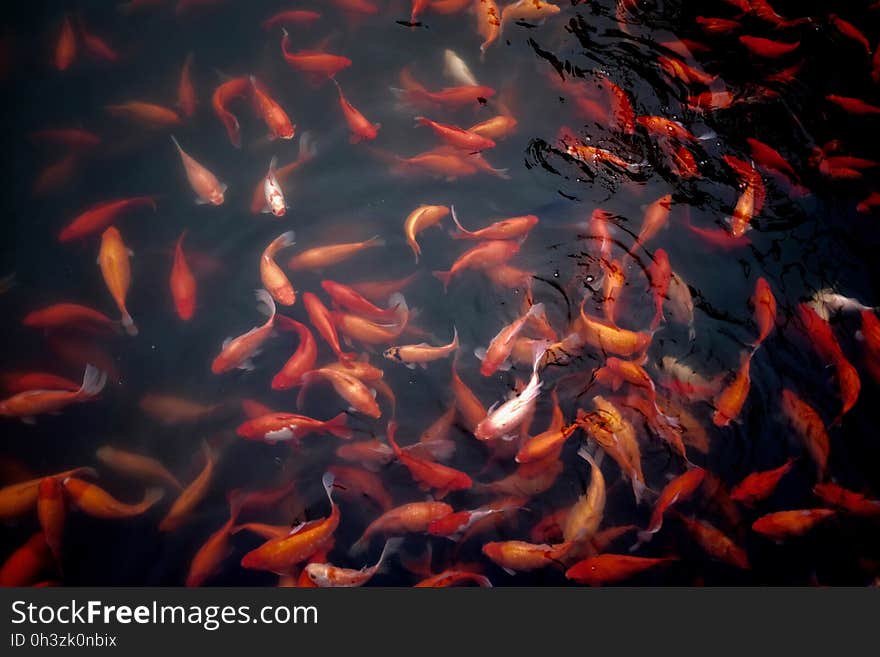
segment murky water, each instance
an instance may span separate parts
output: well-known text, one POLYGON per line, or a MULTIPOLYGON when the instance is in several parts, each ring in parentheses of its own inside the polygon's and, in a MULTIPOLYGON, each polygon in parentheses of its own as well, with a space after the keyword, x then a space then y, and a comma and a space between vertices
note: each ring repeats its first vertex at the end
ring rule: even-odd
MULTIPOLYGON (((125 502, 139 501, 150 484, 102 465, 94 453, 105 444, 155 458, 187 486, 204 468, 203 440, 217 462, 203 495, 174 532, 157 529, 178 492, 172 489, 145 514, 115 520, 92 517, 67 496, 60 569, 51 557, 25 583, 183 585, 196 551, 229 519, 228 492, 294 486, 281 500, 239 519, 288 527, 329 514, 320 479, 345 441, 325 434, 305 437, 298 446, 241 440, 235 429, 247 419, 240 402, 253 399, 276 411, 297 412, 297 389, 272 391, 270 380, 298 346, 295 334, 279 331, 254 359, 254 369, 211 374, 221 343, 265 321, 255 307, 262 251, 281 232, 295 230, 296 245, 278 255, 279 264, 307 248, 380 236, 385 245, 320 270, 287 273, 298 293, 313 292, 331 307, 320 281, 350 284, 420 275, 402 291, 410 309, 409 330, 388 342, 354 347, 381 368, 396 405, 379 389, 380 419, 348 412, 355 441, 385 437, 387 421, 396 418, 398 442, 409 445, 454 403, 449 357, 412 370, 381 356, 393 344, 445 344, 459 331, 458 373, 487 409, 532 374, 528 362, 483 378, 474 353, 535 302, 541 302, 559 339, 578 331, 579 304, 593 318, 611 317, 621 328, 649 333, 655 304, 648 276, 661 248, 694 300, 693 322, 676 322, 669 302, 646 350, 628 354, 587 344, 572 351, 568 364, 544 362, 543 385, 529 432, 516 429, 515 448, 549 424, 556 390, 566 423, 596 408, 594 397, 610 398, 636 433, 648 493, 640 505, 613 454, 600 461, 608 491, 600 529, 648 524, 660 490, 691 467, 706 468, 703 485, 672 506, 686 518, 710 523, 746 552, 749 568, 735 567, 699 545, 676 511, 668 511, 661 531, 631 552, 637 532, 629 531, 600 552, 677 559, 624 581, 643 584, 869 584, 879 573, 878 515, 843 509, 800 536, 775 541, 751 527, 756 518, 775 511, 834 507, 814 494, 818 468, 800 432, 780 406, 784 388, 814 408, 831 443, 824 479, 874 499, 880 496, 880 450, 875 435, 876 371, 858 311, 833 314, 829 321, 844 358, 856 368, 861 384, 856 403, 842 416, 837 370, 799 322, 798 306, 826 287, 869 306, 878 305, 877 214, 855 209, 874 187, 874 162, 831 177, 815 150, 838 140, 824 155, 874 158, 876 116, 849 113, 824 98, 832 94, 872 101, 871 56, 827 16, 824 3, 776 2, 772 9, 788 19, 811 18, 780 29, 754 11, 741 19, 733 3, 658 3, 558 2, 561 11, 543 21, 509 21, 483 58, 473 10, 443 15, 429 9, 410 27, 410 2, 377 0, 375 15, 341 10, 342 2, 229 2, 175 11, 173 1, 127 12, 104 2, 40 3, 3 9, 5 178, 0 275, 15 273, 14 284, 2 294, 3 373, 50 372, 78 381, 87 362, 109 372, 110 380, 98 398, 25 422, 2 417, 2 484, 7 485, 86 465, 96 467, 99 478, 84 477, 125 502), (155 196, 157 208, 128 210, 114 222, 133 255, 127 306, 140 332, 135 336, 22 326, 27 313, 60 302, 77 302, 117 318, 119 314, 96 263, 103 230, 62 244, 57 233, 78 214, 101 201, 142 195, 155 196), (447 270, 471 242, 450 239, 451 218, 419 234, 422 256, 416 265, 402 229, 406 215, 422 204, 451 206, 471 231, 499 218, 534 214, 540 219, 508 264, 529 273, 531 289, 494 285, 484 270, 468 270, 453 278, 447 293, 431 271, 447 270), (432 175, 394 160, 433 150, 441 143, 429 128, 413 126, 417 114, 466 128, 500 114, 516 117, 517 127, 481 155, 497 172, 432 175), (380 128, 375 140, 351 144, 335 86, 292 69, 281 56, 281 27, 264 30, 260 23, 280 10, 318 10, 322 16, 309 25, 287 23, 293 50, 319 49, 346 56, 353 64, 335 76, 349 101, 380 128), (272 140, 247 98, 229 104, 241 123, 242 149, 232 147, 210 99, 222 81, 253 74, 297 125, 294 140, 272 140), (407 104, 403 68, 430 90, 461 85, 443 74, 445 49, 455 51, 496 95, 457 107, 407 104), (613 354, 639 362, 658 389, 657 406, 686 445, 686 461, 633 405, 650 393, 629 382, 614 390, 594 374, 613 354), (198 104, 195 115, 170 128, 111 116, 104 106, 138 99, 175 109, 180 71, 189 52, 198 104), (289 208, 282 218, 250 212, 251 197, 274 155, 282 165, 296 160, 303 133, 310 135, 317 153, 283 184, 289 208), (222 206, 196 205, 171 135, 228 186, 222 206), (723 157, 753 164, 767 195, 742 238, 732 240, 728 221, 748 187, 723 157), (198 286, 195 313, 189 322, 177 317, 169 285, 175 243, 180 233, 198 286), (794 465, 767 498, 749 507, 727 495, 748 474, 780 467, 790 459, 794 465), (719 396, 751 353, 748 397, 729 426, 712 423, 719 396), (633 106, 632 118, 657 116, 678 122, 696 138, 660 136, 638 121, 629 130, 613 91, 616 84, 633 106), (168 395, 211 407, 191 422, 143 409, 148 395, 168 395), (763 276, 778 304, 775 324, 760 346, 751 296, 763 276), (668 390, 671 359, 716 383, 704 397, 668 390), (84 150, 46 143, 34 131, 62 127, 89 130, 102 141, 84 150), (767 168, 750 150, 749 137, 772 146, 791 164, 798 181, 767 168), (750 53, 737 38, 745 33, 799 46, 779 59, 750 53), (64 16, 72 17, 78 53, 63 73, 53 64, 64 16), (633 247, 653 203, 671 194, 669 217, 656 235, 633 247), (709 85, 668 76, 657 63, 671 57, 711 76, 709 85), (625 282, 610 316, 604 284, 612 261, 622 267, 625 282), (708 91, 733 93, 730 107, 700 110, 687 98, 708 91), (83 26, 118 52, 118 62, 106 62, 83 45, 83 26), (573 158, 584 145, 600 147, 624 160, 620 165, 573 158), (737 19, 726 33, 707 33, 696 17, 737 19), (669 156, 693 157, 693 176, 669 156), (693 227, 722 235, 720 245, 700 236, 693 227), (609 225, 609 251, 602 252, 601 226, 609 225)), ((538 476, 562 464, 561 472, 477 535, 460 542, 413 531, 371 585, 411 585, 428 575, 415 565, 430 547, 433 573, 455 567, 482 573, 495 585, 565 585, 566 556, 512 576, 481 552, 491 541, 533 541, 530 531, 553 511, 570 507, 594 480, 577 447, 597 453, 595 437, 580 427, 538 476)), ((455 510, 471 510, 501 497, 479 486, 512 474, 518 467, 505 441, 480 442, 460 412, 447 433, 456 450, 444 463, 471 476, 475 486, 444 498, 455 510)), ((383 541, 377 536, 363 555, 348 550, 382 509, 368 499, 349 495, 339 480, 340 523, 327 562, 352 569, 376 562, 383 541)), ((278 574, 241 568, 241 558, 266 540, 244 530, 228 537, 229 553, 205 583, 275 585, 278 574)), ((391 460, 375 473, 395 506, 428 499, 405 466, 391 460)), ((0 531, 1 555, 12 554, 42 527, 35 511, 5 515, 0 531)), ((310 387, 300 413, 327 420, 350 406, 323 383, 310 387)), ((841 16, 877 44, 877 12, 862 6, 841 16)), ((313 327, 301 301, 277 311, 313 327)), ((316 330, 320 367, 336 360, 316 330)))

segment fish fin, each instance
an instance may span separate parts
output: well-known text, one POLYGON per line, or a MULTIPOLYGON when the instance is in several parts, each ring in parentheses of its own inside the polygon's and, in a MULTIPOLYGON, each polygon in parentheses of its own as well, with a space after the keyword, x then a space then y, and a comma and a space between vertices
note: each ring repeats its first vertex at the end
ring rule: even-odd
POLYGON ((502 567, 503 570, 509 575, 514 576, 517 574, 514 570, 507 567, 502 567))
POLYGON ((252 359, 248 358, 243 361, 239 364, 237 369, 245 370, 249 372, 255 370, 255 366, 252 359))
POLYGON ((221 350, 226 350, 229 345, 233 340, 233 338, 232 337, 228 337, 223 340, 221 350))
POLYGON ((450 282, 452 278, 452 271, 433 271, 432 275, 436 278, 443 284, 444 292, 446 292, 448 288, 450 282))
POLYGON ((405 367, 410 370, 415 370, 416 368, 416 364, 414 363, 404 363, 405 367))
POLYGON ((498 370, 503 371, 509 371, 512 367, 512 363, 509 359, 505 359, 502 364, 498 367, 498 370))
POLYGON ((200 206, 208 204, 208 201, 205 200, 198 196, 195 200, 195 204, 200 206))
POLYGON ((485 360, 487 353, 487 349, 483 347, 476 347, 473 352, 476 358, 481 361, 485 360))
POLYGON ((420 366, 422 370, 427 370, 427 363, 423 362, 420 362, 418 365, 420 366))
POLYGON ((351 428, 347 426, 347 420, 348 416, 344 413, 340 413, 325 423, 324 428, 333 436, 343 439, 351 439, 353 435, 351 428))

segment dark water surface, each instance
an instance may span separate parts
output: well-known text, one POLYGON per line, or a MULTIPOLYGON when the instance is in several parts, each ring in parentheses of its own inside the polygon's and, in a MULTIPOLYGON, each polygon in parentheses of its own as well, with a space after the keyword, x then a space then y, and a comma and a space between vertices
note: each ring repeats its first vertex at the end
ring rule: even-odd
MULTIPOLYGON (((599 207, 615 215, 613 257, 626 263, 626 286, 618 304, 618 325, 647 331, 654 306, 642 267, 662 248, 695 299, 694 341, 685 326, 664 321, 654 335, 644 366, 662 391, 661 358, 674 357, 705 377, 732 376, 757 333, 749 300, 759 276, 768 281, 778 304, 777 327, 751 358, 751 390, 738 418, 725 428, 712 424, 713 400, 671 399, 691 412, 710 440, 704 454, 685 436, 688 460, 715 475, 727 491, 749 473, 772 469, 794 457, 794 467, 768 499, 749 509, 706 487, 676 506, 684 515, 710 522, 747 551, 751 569, 739 569, 707 556, 671 512, 654 539, 631 554, 680 559, 628 581, 644 584, 866 585, 879 575, 880 543, 877 520, 842 511, 806 534, 777 543, 749 529, 756 517, 775 511, 828 506, 813 494, 817 469, 780 407, 781 390, 788 387, 817 410, 831 437, 827 479, 874 499, 880 497, 880 451, 876 430, 878 383, 866 368, 859 313, 845 312, 830 319, 838 342, 861 376, 859 401, 835 424, 842 403, 834 374, 797 323, 796 306, 826 287, 871 307, 880 304, 877 215, 855 211, 877 178, 870 167, 859 180, 830 180, 810 161, 815 149, 839 139, 842 154, 875 158, 877 116, 850 115, 824 99, 829 93, 877 101, 868 54, 829 23, 825 2, 777 2, 773 8, 786 18, 811 17, 811 22, 780 30, 751 14, 733 35, 707 35, 694 20, 698 16, 736 18, 739 12, 724 1, 643 3, 621 23, 614 1, 558 2, 561 12, 542 23, 511 22, 481 60, 474 15, 426 13, 409 28, 410 2, 377 0, 378 14, 354 16, 327 2, 228 2, 175 13, 172 1, 126 14, 109 2, 16 3, 2 10, 4 178, 0 276, 15 272, 15 286, 0 296, 3 372, 45 371, 79 380, 94 348, 106 353, 116 373, 99 398, 26 423, 2 417, 2 485, 86 465, 98 467, 98 484, 123 501, 139 501, 145 485, 96 464, 95 450, 105 444, 157 458, 185 484, 203 467, 201 441, 209 441, 218 463, 207 494, 180 530, 162 533, 156 527, 171 504, 173 491, 142 517, 105 521, 71 509, 64 536, 63 576, 50 563, 37 579, 69 584, 182 585, 194 553, 228 518, 227 492, 297 483, 292 498, 248 519, 288 526, 329 512, 319 482, 341 441, 327 435, 310 436, 297 448, 244 441, 235 435, 243 399, 255 399, 278 411, 296 412, 296 390, 271 391, 269 381, 298 344, 285 332, 267 342, 252 370, 213 375, 209 367, 223 340, 263 322, 253 303, 262 249, 284 230, 295 230, 297 245, 278 256, 281 264, 298 249, 381 236, 387 244, 322 271, 289 274, 297 290, 323 295, 321 279, 353 283, 422 274, 404 293, 418 327, 444 345, 457 327, 461 342, 457 371, 488 408, 531 373, 526 363, 484 379, 472 351, 521 314, 525 289, 501 290, 478 270, 456 276, 446 295, 430 271, 447 269, 469 243, 450 240, 451 219, 419 235, 424 257, 415 267, 401 225, 418 204, 454 205, 464 225, 473 230, 497 218, 534 214, 541 219, 510 264, 533 273, 532 290, 561 338, 569 333, 584 294, 587 312, 602 318, 602 265, 590 216, 599 207), (140 335, 101 336, 27 328, 20 321, 29 311, 65 300, 119 316, 96 262, 101 235, 61 244, 56 235, 76 214, 102 200, 155 195, 158 210, 132 210, 115 223, 134 255, 128 305, 140 335), (516 117, 518 129, 483 156, 507 177, 481 172, 453 180, 392 170, 387 153, 408 157, 439 145, 432 131, 412 126, 416 114, 467 127, 504 110, 516 117), (107 115, 104 105, 138 99, 174 107, 181 64, 191 51, 198 111, 172 130, 185 149, 229 186, 222 207, 196 205, 166 128, 152 129, 107 115), (314 84, 284 63, 278 29, 264 31, 259 24, 278 10, 317 9, 323 17, 311 26, 289 26, 294 49, 318 47, 349 57, 354 64, 336 76, 350 101, 381 128, 375 141, 352 145, 332 83, 314 84), (726 250, 712 246, 687 227, 723 230, 742 190, 724 155, 750 160, 748 137, 770 144, 788 159, 809 193, 800 194, 762 168, 767 200, 746 234, 749 244, 726 250), (580 110, 575 99, 583 93, 608 107, 602 73, 626 91, 637 115, 676 119, 701 140, 689 145, 701 174, 687 179, 671 167, 660 140, 640 126, 631 134, 580 110), (211 108, 210 93, 227 77, 254 74, 298 125, 294 140, 269 142, 265 125, 244 101, 236 104, 244 147, 235 150, 211 108), (406 65, 430 90, 457 84, 443 76, 443 50, 456 51, 496 98, 457 110, 407 108, 393 92, 406 65), (678 57, 661 45, 679 38, 706 44, 686 62, 718 76, 711 89, 733 91, 739 100, 727 110, 696 112, 685 101, 708 87, 671 80, 657 65, 658 56, 678 57), (294 160, 304 131, 313 137, 318 153, 284 186, 290 208, 283 218, 249 213, 252 192, 274 154, 283 165, 294 160), (47 127, 81 127, 100 135, 103 143, 80 156, 70 179, 50 190, 34 191, 36 177, 65 154, 64 148, 35 144, 28 134, 47 127), (51 63, 64 12, 78 14, 121 55, 112 65, 80 52, 70 69, 60 74, 51 63), (195 318, 184 323, 175 314, 168 283, 174 243, 186 229, 186 249, 200 256, 195 318), (202 421, 169 425, 139 408, 143 395, 159 393, 221 406, 202 421), (566 156, 558 138, 562 128, 639 166, 589 166, 566 156), (674 199, 666 227, 628 258, 646 207, 666 193, 674 199), (736 39, 739 33, 801 44, 781 60, 751 56, 736 39), (772 82, 772 74, 801 62, 803 68, 787 82, 772 82), (56 347, 73 336, 78 341, 65 357, 56 347)), ((596 445, 579 429, 559 455, 565 468, 552 485, 489 531, 462 543, 412 533, 373 584, 407 586, 423 578, 401 565, 432 547, 434 573, 457 564, 477 565, 495 585, 558 585, 568 583, 558 565, 510 576, 480 553, 483 543, 529 539, 529 529, 551 512, 571 505, 590 482, 589 466, 576 455, 579 444, 596 445)), ((381 357, 387 345, 374 345, 371 359, 395 394, 399 442, 411 443, 452 404, 449 358, 412 371, 381 357)), ((568 422, 595 397, 621 395, 590 379, 605 355, 589 346, 569 364, 546 366, 531 436, 548 426, 555 387, 568 422)), ((330 562, 353 569, 376 560, 382 545, 378 537, 364 555, 350 556, 347 550, 379 512, 369 501, 344 501, 330 562)), ((606 456, 601 465, 609 491, 602 526, 647 525, 656 496, 638 505, 618 465, 606 456)), ((647 485, 658 492, 687 466, 631 409, 624 411, 637 430, 647 485)), ((449 436, 458 446, 449 464, 483 483, 515 471, 512 456, 497 462, 458 420, 449 436)), ((237 562, 263 540, 244 531, 231 538, 232 554, 208 584, 276 584, 276 574, 242 569, 237 562)), ((403 466, 392 462, 378 473, 396 505, 426 499, 403 466)), ((35 513, 0 523, 0 558, 12 553, 40 528, 35 513)), ((301 413, 323 420, 348 407, 323 383, 310 391, 301 413)), ((381 420, 351 413, 356 439, 382 437, 393 410, 380 393, 381 420)), ((839 11, 877 44, 878 12, 857 1, 839 11)), ((476 489, 451 493, 446 500, 457 510, 472 509, 493 499, 476 489)), ((636 539, 630 532, 607 550, 626 555, 636 539)), ((308 324, 301 301, 279 311, 308 324)), ((318 335, 319 367, 334 357, 318 335)), ((404 334, 399 343, 419 343, 424 337, 404 334)))

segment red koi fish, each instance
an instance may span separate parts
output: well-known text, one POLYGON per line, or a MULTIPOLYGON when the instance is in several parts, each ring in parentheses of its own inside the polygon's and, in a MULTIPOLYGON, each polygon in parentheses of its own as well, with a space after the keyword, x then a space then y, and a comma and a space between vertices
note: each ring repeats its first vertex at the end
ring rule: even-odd
POLYGON ((435 498, 442 500, 449 492, 470 489, 474 483, 470 477, 465 473, 447 466, 417 457, 400 448, 394 439, 397 427, 396 422, 389 422, 387 429, 387 438, 397 458, 409 471, 413 478, 423 490, 435 490, 435 498))
POLYGON ((121 215, 129 210, 140 207, 149 206, 155 211, 156 207, 155 198, 148 196, 143 196, 107 201, 97 204, 86 210, 72 220, 59 234, 58 238, 61 243, 83 238, 102 231, 119 220, 121 215))
POLYGON ((314 369, 317 358, 317 344, 310 330, 304 324, 284 317, 284 323, 297 332, 299 339, 299 344, 296 351, 273 378, 271 385, 273 390, 285 390, 299 385, 303 374, 314 369))
POLYGON ((316 51, 303 50, 292 54, 289 50, 290 38, 286 29, 282 27, 283 37, 281 43, 281 48, 285 61, 293 68, 305 74, 313 80, 318 81, 322 80, 333 79, 336 74, 352 65, 352 61, 347 57, 316 51))
POLYGON ((196 299, 196 284, 195 279, 187 262, 183 249, 183 242, 186 232, 184 231, 179 238, 175 247, 174 260, 170 278, 170 287, 177 314, 184 321, 190 320, 194 314, 196 299))
POLYGON ((343 93, 342 89, 338 82, 334 77, 333 81, 336 86, 343 115, 351 133, 350 139, 350 143, 355 144, 365 140, 374 140, 377 136, 382 124, 376 123, 372 123, 356 108, 349 102, 343 93))
POLYGON ((250 76, 249 80, 255 107, 269 129, 269 140, 280 139, 288 140, 294 137, 296 127, 282 107, 259 85, 254 76, 250 76))
POLYGON ((250 79, 246 77, 237 77, 224 82, 216 88, 212 96, 212 106, 215 113, 225 127, 229 140, 236 149, 241 147, 240 125, 237 117, 227 109, 227 105, 232 99, 244 97, 249 94, 251 87, 250 79))

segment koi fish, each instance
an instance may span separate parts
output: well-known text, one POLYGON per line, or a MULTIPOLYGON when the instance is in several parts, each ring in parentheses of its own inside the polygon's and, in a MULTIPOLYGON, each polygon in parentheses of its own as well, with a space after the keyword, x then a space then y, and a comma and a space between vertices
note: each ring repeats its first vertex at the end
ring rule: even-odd
POLYGON ((220 183, 214 174, 199 163, 183 150, 172 134, 171 139, 177 149, 183 164, 188 181, 196 196, 196 203, 200 205, 204 204, 223 205, 224 197, 228 185, 220 183))
POLYGON ((181 484, 160 462, 153 458, 105 445, 96 450, 95 455, 100 462, 118 474, 149 484, 161 484, 177 490, 182 490, 181 484))
POLYGON ((752 505, 769 497, 773 492, 782 478, 791 470, 794 464, 794 459, 790 459, 780 467, 773 469, 749 474, 730 491, 730 499, 748 505, 752 505))
POLYGON ((370 523, 360 538, 355 542, 350 550, 350 554, 359 554, 367 548, 372 537, 378 534, 383 534, 395 536, 411 533, 424 533, 431 522, 448 515, 453 512, 453 508, 448 504, 441 502, 413 502, 392 509, 384 513, 370 523))
POLYGON ((427 363, 446 358, 455 353, 459 347, 458 331, 454 327, 454 335, 452 341, 447 345, 436 347, 423 342, 418 344, 397 346, 385 350, 382 355, 389 360, 400 362, 410 369, 415 369, 416 365, 426 369, 427 363))
POLYGON ((514 394, 506 401, 500 404, 496 403, 488 409, 487 416, 474 428, 474 435, 480 440, 490 440, 494 439, 511 440, 515 437, 512 432, 518 428, 533 410, 538 398, 542 384, 538 374, 539 365, 544 356, 546 345, 541 345, 535 352, 533 359, 532 372, 531 378, 525 388, 518 394, 514 394))
POLYGON ((352 438, 352 431, 347 425, 347 417, 345 413, 341 413, 330 420, 322 421, 300 415, 288 413, 273 413, 248 420, 237 428, 236 432, 240 437, 251 440, 257 440, 271 444, 290 441, 299 441, 306 436, 315 433, 327 433, 336 437, 348 440, 352 438))
POLYGON ((331 474, 325 473, 322 479, 322 484, 331 507, 330 513, 327 517, 317 520, 303 523, 295 527, 285 536, 271 538, 264 544, 247 553, 241 560, 242 567, 248 569, 264 570, 284 574, 297 564, 308 559, 331 541, 341 518, 340 510, 333 500, 332 491, 334 478, 331 474))
POLYGON ((59 242, 67 242, 78 239, 82 239, 92 234, 102 231, 119 220, 120 216, 131 209, 146 206, 150 206, 156 212, 156 203, 154 198, 149 196, 134 197, 107 201, 94 205, 77 216, 59 233, 58 238, 59 242))
POLYGON ((11 417, 17 417, 28 423, 33 423, 34 416, 58 412, 72 403, 88 401, 96 397, 103 389, 107 380, 107 375, 91 365, 87 365, 84 374, 82 384, 77 391, 63 390, 30 390, 19 393, 0 402, 0 416, 11 417))
POLYGON ((62 481, 66 497, 75 508, 93 517, 104 519, 119 519, 135 517, 145 513, 164 497, 164 491, 160 489, 151 489, 146 492, 142 501, 135 504, 128 504, 121 502, 99 487, 69 475, 62 481))
POLYGON ((415 456, 400 448, 395 439, 397 426, 395 422, 389 422, 387 429, 387 439, 396 457, 409 471, 413 478, 424 491, 434 489, 436 499, 441 500, 450 492, 470 489, 473 483, 470 477, 466 474, 450 467, 415 456))
POLYGON ((792 536, 799 536, 805 534, 820 523, 836 515, 836 511, 827 509, 811 509, 793 510, 770 513, 759 518, 753 522, 752 527, 754 531, 778 542, 792 536))
POLYGON ((295 236, 293 231, 287 231, 276 238, 264 249, 260 261, 260 268, 261 280, 264 287, 276 302, 285 306, 293 306, 296 300, 296 293, 288 278, 274 260, 275 254, 282 249, 287 248, 295 244, 294 240, 295 236))
POLYGON ((398 550, 404 539, 392 538, 387 540, 378 560, 373 566, 363 568, 359 570, 340 568, 328 563, 310 563, 306 566, 305 571, 310 580, 320 587, 359 587, 367 583, 374 575, 380 571, 388 556, 398 550))
POLYGON ((416 239, 417 235, 422 231, 431 226, 435 225, 451 212, 447 206, 421 205, 410 213, 407 217, 404 223, 404 233, 408 244, 414 253, 417 265, 421 254, 421 248, 416 239))
POLYGON ((292 271, 297 271, 313 269, 322 269, 342 262, 367 249, 380 247, 385 245, 385 241, 377 235, 367 240, 360 242, 334 244, 317 247, 301 252, 291 258, 288 262, 288 268, 292 271))
POLYGON ((334 77, 333 80, 338 92, 340 106, 342 110, 343 115, 351 133, 350 139, 350 143, 355 144, 365 140, 375 140, 381 127, 380 123, 372 123, 356 108, 349 102, 343 93, 342 89, 338 82, 334 77))
POLYGON ((185 234, 185 230, 178 239, 175 248, 173 265, 170 277, 170 287, 177 314, 184 321, 190 320, 194 315, 196 299, 196 281, 188 264, 183 249, 183 241, 185 234))
POLYGON ((223 343, 220 354, 212 361, 211 370, 213 374, 221 374, 236 368, 250 370, 254 368, 251 358, 258 353, 262 345, 271 335, 275 326, 276 308, 275 303, 271 295, 265 290, 256 290, 256 297, 258 301, 258 310, 267 315, 267 321, 261 326, 255 327, 246 333, 234 338, 226 338, 223 343))

